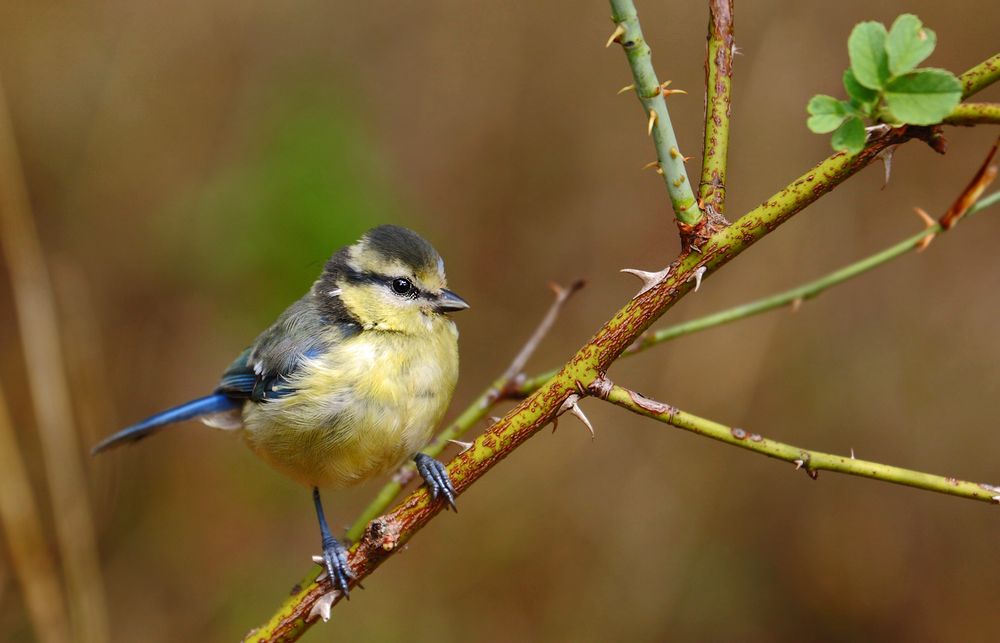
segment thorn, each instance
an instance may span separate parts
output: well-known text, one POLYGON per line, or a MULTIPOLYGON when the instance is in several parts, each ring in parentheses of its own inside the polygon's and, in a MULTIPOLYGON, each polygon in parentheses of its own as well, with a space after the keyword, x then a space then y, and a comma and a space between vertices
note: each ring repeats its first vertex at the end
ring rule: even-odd
POLYGON ((579 406, 580 395, 574 392, 564 401, 559 410, 559 414, 569 411, 575 416, 587 427, 591 434, 593 440, 595 437, 595 431, 590 421, 579 406))
MULTIPOLYGON (((925 224, 925 229, 929 229, 936 226, 937 224, 929 214, 921 208, 914 206, 914 210, 918 216, 922 219, 925 224)), ((927 248, 936 236, 936 233, 932 233, 921 239, 917 246, 917 252, 921 252, 927 248)))
POLYGON ((658 272, 649 272, 636 269, 622 268, 620 272, 631 274, 637 277, 643 282, 643 286, 636 296, 642 295, 656 285, 669 274, 669 266, 658 272))
POLYGON ((695 280, 694 292, 697 292, 699 290, 702 280, 703 276, 707 269, 704 265, 695 270, 694 274, 687 281, 695 280))
POLYGON ((894 153, 897 146, 893 145, 886 148, 877 155, 882 160, 884 168, 884 182, 882 187, 883 191, 887 185, 888 185, 891 173, 892 162, 894 153))
POLYGON ((642 169, 644 170, 656 168, 659 169, 663 169, 658 167, 659 165, 659 161, 657 160, 646 164, 642 169))
POLYGON ((558 416, 557 416, 553 418, 552 423, 552 431, 553 435, 555 433, 557 428, 558 428, 558 416))
MULTIPOLYGON (((311 556, 313 562, 317 564, 323 565, 325 564, 325 560, 322 556, 316 555, 311 556)), ((324 572, 325 574, 325 569, 324 572)))
POLYGON ((850 458, 851 460, 855 460, 855 453, 853 447, 850 450, 850 458))
POLYGON ((319 598, 313 605, 306 620, 311 620, 317 616, 321 617, 324 622, 328 622, 330 618, 330 614, 332 605, 339 593, 337 590, 332 590, 319 598))
POLYGON ((798 459, 793 461, 796 465, 795 470, 799 470, 804 466, 805 462, 800 459, 798 459))
POLYGON ((793 314, 799 311, 805 299, 798 297, 791 302, 791 311, 793 314))
POLYGON ((741 55, 742 55, 743 52, 739 49, 735 43, 734 43, 731 48, 731 52, 732 56, 741 55))
POLYGON ((459 456, 472 448, 474 442, 469 442, 461 441, 453 439, 450 439, 447 441, 458 446, 462 449, 459 452, 459 456))
POLYGON ((571 412, 579 419, 584 423, 590 432, 592 439, 596 437, 594 429, 591 423, 587 417, 578 404, 573 404, 571 408, 571 412))
POLYGON ((618 89, 617 95, 620 95, 633 90, 635 89, 635 84, 629 84, 629 85, 622 87, 619 91, 618 89))
POLYGON ((607 41, 605 46, 606 48, 610 47, 612 43, 620 41, 621 36, 625 34, 625 29, 622 24, 617 24, 615 29, 610 36, 607 41))
POLYGON ((668 89, 669 85, 673 82, 671 80, 667 80, 659 85, 659 90, 666 98, 672 94, 687 94, 686 90, 674 89, 668 89))
POLYGON ((682 156, 681 158, 684 163, 685 163, 692 158, 694 158, 691 156, 682 156))
POLYGON ((491 424, 495 424, 499 422, 502 418, 498 416, 489 416, 488 419, 489 420, 491 424))
POLYGON ((884 123, 880 123, 876 125, 865 127, 866 135, 866 141, 877 140, 893 129, 888 125, 884 123))
POLYGON ((649 111, 649 118, 647 128, 647 135, 651 135, 654 127, 658 120, 658 116, 655 110, 651 109, 649 111))

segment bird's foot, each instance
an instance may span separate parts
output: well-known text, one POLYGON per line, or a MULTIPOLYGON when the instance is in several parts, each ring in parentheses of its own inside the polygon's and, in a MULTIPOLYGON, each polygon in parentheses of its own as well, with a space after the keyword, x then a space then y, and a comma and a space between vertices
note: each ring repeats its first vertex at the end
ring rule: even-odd
POLYGON ((349 594, 349 581, 355 578, 347 559, 347 550, 340 542, 333 538, 325 538, 323 542, 323 552, 321 564, 325 570, 333 588, 340 591, 347 599, 349 594))
POLYGON ((443 496, 451 508, 457 512, 455 501, 456 492, 444 464, 434 458, 420 452, 413 458, 418 471, 428 487, 432 500, 436 500, 439 496, 443 496))

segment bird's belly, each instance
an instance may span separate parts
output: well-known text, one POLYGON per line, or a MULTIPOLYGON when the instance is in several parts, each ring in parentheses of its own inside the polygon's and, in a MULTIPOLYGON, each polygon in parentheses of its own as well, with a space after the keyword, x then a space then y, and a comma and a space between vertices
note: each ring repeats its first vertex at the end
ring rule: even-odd
POLYGON ((309 364, 295 382, 296 394, 248 406, 244 412, 245 436, 250 447, 267 462, 293 479, 310 486, 346 487, 394 468, 425 445, 449 403, 457 372, 457 360, 428 351, 402 350, 398 347, 358 344, 352 353, 309 364))

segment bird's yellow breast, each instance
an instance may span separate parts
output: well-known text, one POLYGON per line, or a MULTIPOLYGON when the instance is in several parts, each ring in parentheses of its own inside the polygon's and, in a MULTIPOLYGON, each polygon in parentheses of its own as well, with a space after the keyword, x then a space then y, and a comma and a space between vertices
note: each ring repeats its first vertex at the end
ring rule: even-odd
POLYGON ((245 407, 244 412, 244 435, 250 447, 275 468, 306 485, 344 487, 392 469, 424 447, 449 404, 458 374, 457 331, 452 320, 439 316, 428 318, 426 332, 411 334, 367 330, 336 342, 322 357, 304 359, 288 384, 296 393, 245 407))

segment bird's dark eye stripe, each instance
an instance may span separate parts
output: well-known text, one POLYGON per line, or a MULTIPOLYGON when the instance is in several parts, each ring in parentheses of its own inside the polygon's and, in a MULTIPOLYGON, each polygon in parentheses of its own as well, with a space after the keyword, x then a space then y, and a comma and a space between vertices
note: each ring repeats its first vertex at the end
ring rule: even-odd
POLYGON ((363 272, 352 270, 344 270, 344 276, 347 281, 353 284, 360 284, 364 283, 379 284, 385 283, 387 279, 385 276, 372 272, 363 272))
MULTIPOLYGON (((369 271, 364 272, 352 270, 344 270, 344 277, 349 283, 356 284, 360 284, 367 283, 387 286, 395 292, 393 288, 393 282, 402 278, 384 275, 369 271)), ((435 298, 431 294, 418 288, 410 281, 412 290, 406 295, 410 297, 426 299, 430 300, 435 298)))

